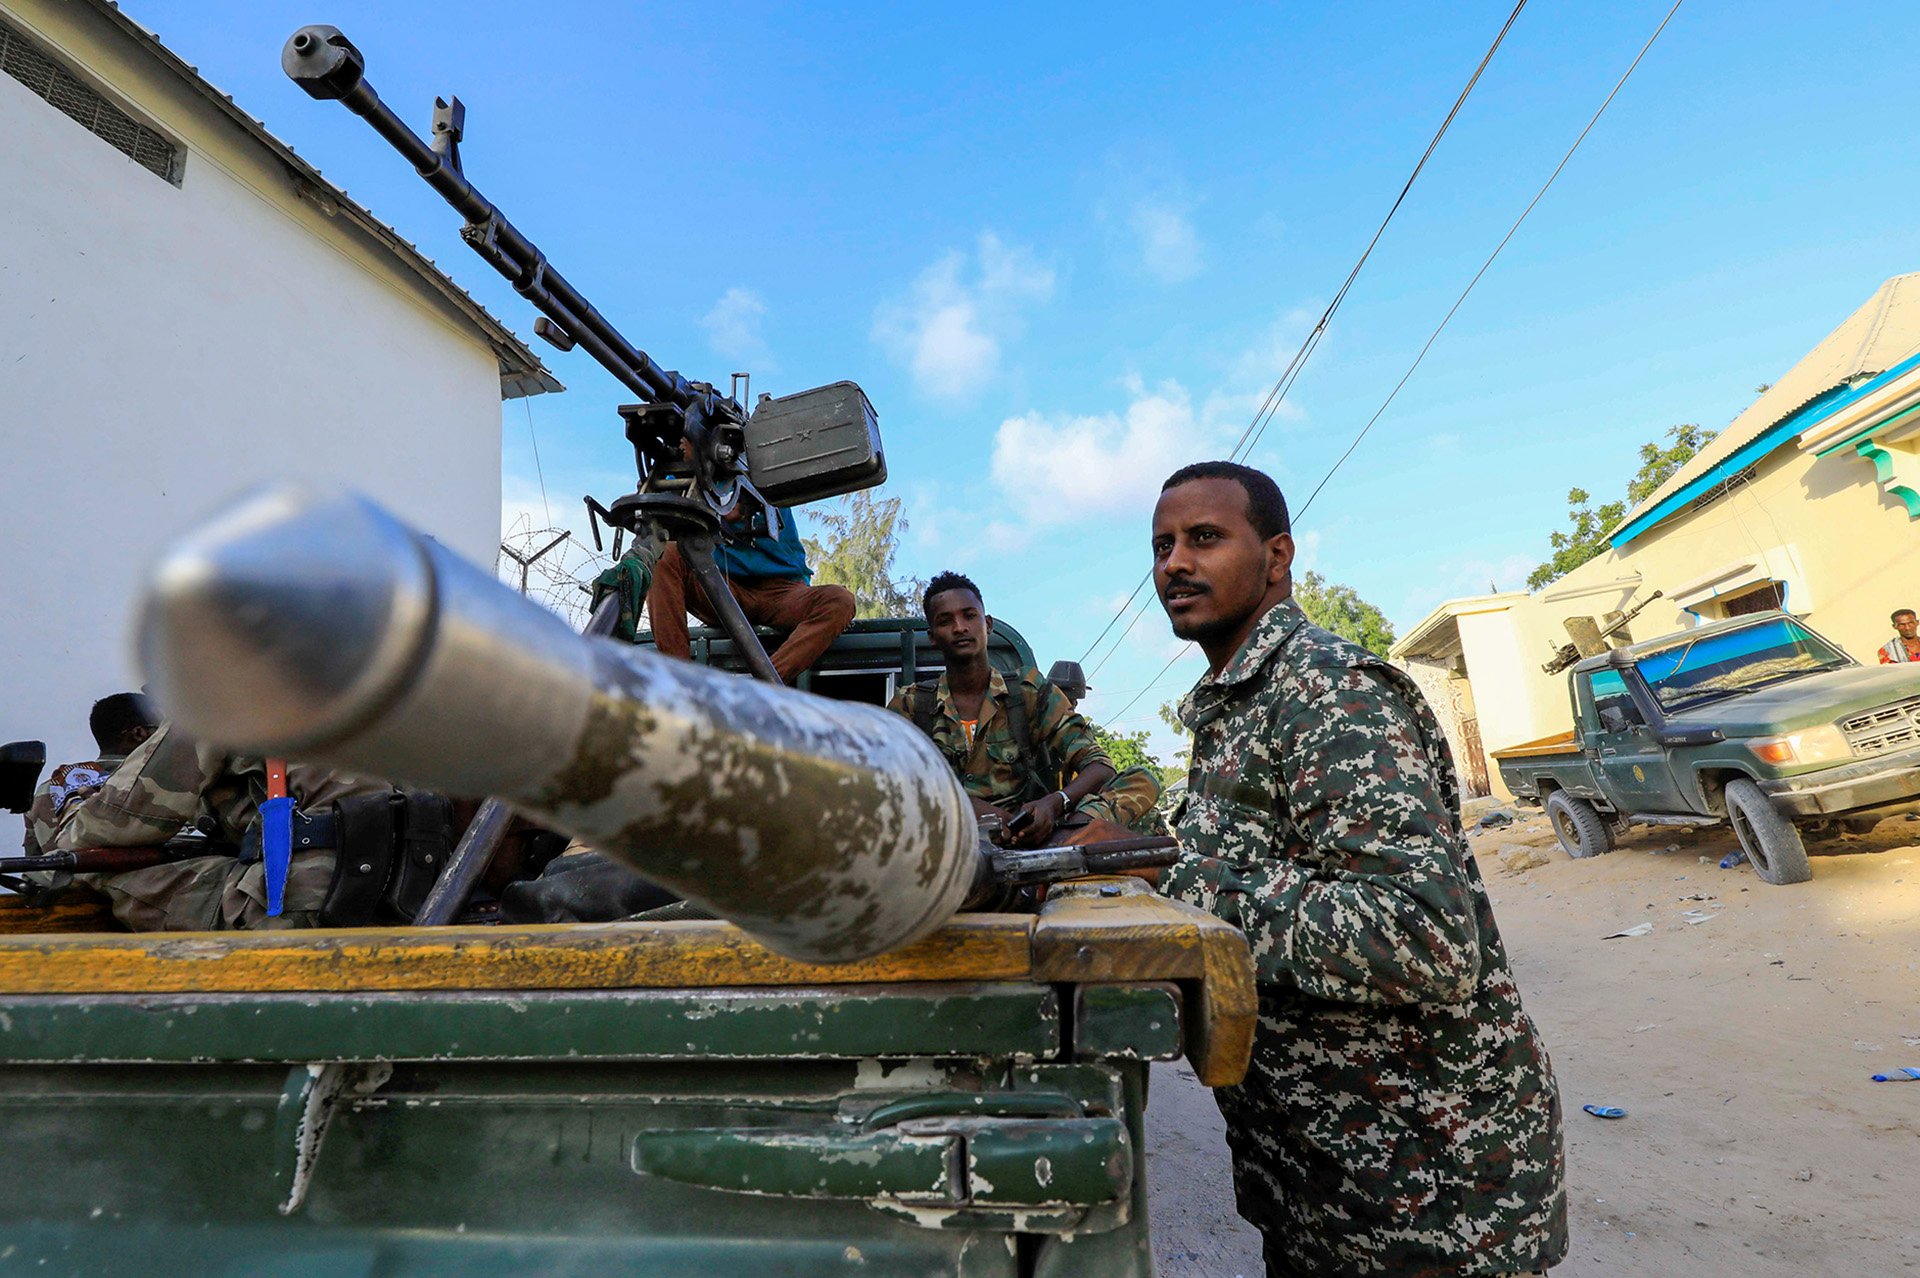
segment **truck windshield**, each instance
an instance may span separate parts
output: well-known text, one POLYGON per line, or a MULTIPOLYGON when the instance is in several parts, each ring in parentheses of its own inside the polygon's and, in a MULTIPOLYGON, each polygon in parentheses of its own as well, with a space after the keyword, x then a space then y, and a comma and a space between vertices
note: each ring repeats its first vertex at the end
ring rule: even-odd
POLYGON ((1637 669, 1664 710, 1679 710, 1815 671, 1851 664, 1851 659, 1794 620, 1783 617, 1682 642, 1639 657, 1637 669))

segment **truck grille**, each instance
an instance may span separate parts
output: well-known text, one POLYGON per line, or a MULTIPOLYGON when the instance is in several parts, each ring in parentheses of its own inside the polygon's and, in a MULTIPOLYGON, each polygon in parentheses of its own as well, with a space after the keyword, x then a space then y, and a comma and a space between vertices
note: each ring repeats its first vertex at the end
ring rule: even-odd
POLYGON ((1875 755, 1912 747, 1920 746, 1920 696, 1874 709, 1841 721, 1839 725, 1852 751, 1857 755, 1875 755))

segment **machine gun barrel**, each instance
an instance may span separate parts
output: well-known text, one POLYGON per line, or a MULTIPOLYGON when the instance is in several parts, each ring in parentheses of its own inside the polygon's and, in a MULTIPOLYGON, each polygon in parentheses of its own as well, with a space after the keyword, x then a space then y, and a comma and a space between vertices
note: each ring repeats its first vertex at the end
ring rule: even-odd
POLYGON ((463 797, 497 796, 547 826, 569 833, 737 925, 771 948, 802 961, 847 962, 903 945, 939 927, 970 895, 979 861, 977 824, 965 792, 940 752, 907 720, 877 707, 832 701, 572 632, 560 619, 363 499, 285 487, 258 493, 169 548, 152 576, 140 613, 139 654, 160 704, 189 732, 238 750, 293 757, 463 797))
POLYGON ((666 370, 622 335, 570 282, 549 264, 543 252, 517 228, 464 176, 458 158, 458 126, 448 128, 445 142, 437 146, 421 138, 385 104, 364 76, 364 56, 336 27, 310 24, 292 35, 282 51, 282 69, 302 89, 318 100, 336 100, 368 121, 467 222, 462 235, 476 252, 511 282, 516 289, 642 399, 686 406, 701 400, 710 409, 723 400, 716 392, 690 383, 678 373, 666 370))

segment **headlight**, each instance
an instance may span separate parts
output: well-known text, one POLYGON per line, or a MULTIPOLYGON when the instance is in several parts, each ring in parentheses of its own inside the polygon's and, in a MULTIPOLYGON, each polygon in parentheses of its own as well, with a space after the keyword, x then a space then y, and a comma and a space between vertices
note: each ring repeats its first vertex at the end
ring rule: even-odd
POLYGON ((1751 739, 1746 743, 1751 752, 1764 763, 1779 764, 1835 762, 1853 757, 1853 753, 1841 731, 1833 725, 1823 725, 1787 735, 1751 739))

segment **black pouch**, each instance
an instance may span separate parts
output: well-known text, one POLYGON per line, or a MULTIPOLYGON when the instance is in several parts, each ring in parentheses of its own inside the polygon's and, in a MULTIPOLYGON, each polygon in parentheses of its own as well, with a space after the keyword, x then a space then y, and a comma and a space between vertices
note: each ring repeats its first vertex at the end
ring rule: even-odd
POLYGON ((396 844, 394 796, 387 792, 347 797, 334 804, 339 836, 335 872, 318 918, 322 927, 365 926, 375 921, 392 875, 396 844))
POLYGON ((394 797, 394 807, 398 817, 396 833, 397 854, 383 902, 389 911, 398 921, 411 923, 449 861, 454 847, 452 804, 445 796, 427 791, 405 790, 394 797))
POLYGON ((338 834, 336 869, 320 917, 321 926, 348 927, 411 922, 449 860, 453 849, 452 806, 447 797, 429 792, 408 790, 352 796, 334 804, 338 834))

